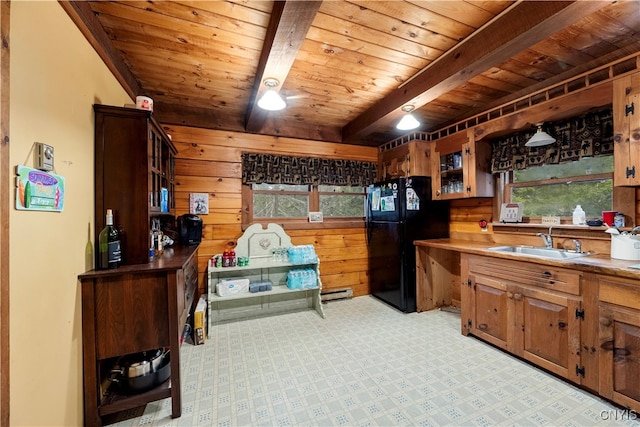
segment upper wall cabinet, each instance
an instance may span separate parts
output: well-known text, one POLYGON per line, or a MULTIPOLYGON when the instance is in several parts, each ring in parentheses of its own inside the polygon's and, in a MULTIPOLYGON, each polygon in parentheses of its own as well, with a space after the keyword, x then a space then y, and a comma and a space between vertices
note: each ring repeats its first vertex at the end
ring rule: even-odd
POLYGON ((614 186, 640 186, 640 84, 640 72, 633 75, 624 77, 614 81, 613 90, 614 136, 614 162, 615 166, 614 181, 614 186))
POLYGON ((472 197, 493 197, 494 193, 493 177, 490 171, 491 159, 491 149, 490 144, 483 142, 476 143, 472 131, 462 132, 436 140, 432 142, 431 164, 432 172, 432 193, 434 199, 456 199, 472 197))
POLYGON ((124 264, 140 264, 149 262, 149 242, 150 220, 152 216, 170 215, 175 206, 173 195, 175 186, 174 172, 176 150, 169 137, 158 124, 150 111, 101 105, 94 105, 95 117, 95 222, 96 242, 99 233, 105 225, 105 209, 113 209, 115 225, 123 230, 124 236, 122 243, 124 264))
POLYGON ((424 140, 415 140, 401 144, 392 148, 382 147, 378 157, 378 180, 383 180, 400 177, 417 176, 431 176, 430 147, 430 143, 424 140))

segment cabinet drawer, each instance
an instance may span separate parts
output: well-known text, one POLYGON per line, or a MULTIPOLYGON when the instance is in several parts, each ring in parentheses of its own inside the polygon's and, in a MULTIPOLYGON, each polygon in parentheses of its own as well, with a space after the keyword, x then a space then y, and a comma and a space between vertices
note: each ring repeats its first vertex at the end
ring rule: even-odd
POLYGON ((526 285, 534 286, 566 293, 574 295, 580 295, 580 290, 581 274, 577 271, 542 265, 494 258, 490 257, 473 256, 469 258, 469 267, 470 271, 510 282, 526 285))
POLYGON ((193 304, 196 288, 197 290, 198 279, 197 256, 197 250, 179 273, 178 276, 177 290, 178 300, 178 312, 180 324, 184 324, 193 304))
POLYGON ((598 276, 599 292, 599 301, 636 309, 640 306, 640 281, 628 280, 616 278, 608 276, 598 276))

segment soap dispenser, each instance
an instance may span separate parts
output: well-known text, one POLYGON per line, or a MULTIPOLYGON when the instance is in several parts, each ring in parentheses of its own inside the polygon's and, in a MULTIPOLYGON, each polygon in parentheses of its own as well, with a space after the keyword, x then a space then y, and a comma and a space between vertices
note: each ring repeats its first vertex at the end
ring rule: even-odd
POLYGON ((581 205, 577 205, 574 211, 573 212, 573 224, 576 225, 584 225, 586 222, 586 215, 584 211, 581 207, 581 205))

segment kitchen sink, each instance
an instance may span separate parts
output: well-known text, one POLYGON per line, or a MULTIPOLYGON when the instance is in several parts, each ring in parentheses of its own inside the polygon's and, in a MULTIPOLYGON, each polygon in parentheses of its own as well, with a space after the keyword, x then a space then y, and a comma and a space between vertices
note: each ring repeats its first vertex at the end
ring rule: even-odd
POLYGON ((526 255, 558 260, 565 260, 582 257, 590 255, 588 252, 577 252, 569 250, 542 247, 524 246, 499 246, 497 247, 490 247, 488 250, 505 253, 518 254, 526 255))

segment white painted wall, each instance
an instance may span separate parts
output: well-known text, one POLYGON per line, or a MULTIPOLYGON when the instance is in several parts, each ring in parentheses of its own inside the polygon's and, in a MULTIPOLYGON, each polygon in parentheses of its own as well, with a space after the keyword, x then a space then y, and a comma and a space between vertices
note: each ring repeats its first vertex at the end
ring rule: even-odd
MULTIPOLYGON (((37 141, 52 145, 55 150, 55 172, 67 179, 64 211, 60 213, 17 211, 11 202, 10 223, 10 373, 11 425, 42 425, 67 426, 83 424, 81 321, 80 289, 77 275, 89 269, 85 256, 94 214, 93 209, 93 103, 121 105, 132 101, 58 3, 53 1, 11 1, 10 52, 11 73, 10 100, 10 166, 14 167, 19 164, 33 167, 33 143, 37 141)), ((14 189, 13 179, 9 184, 14 189)))

